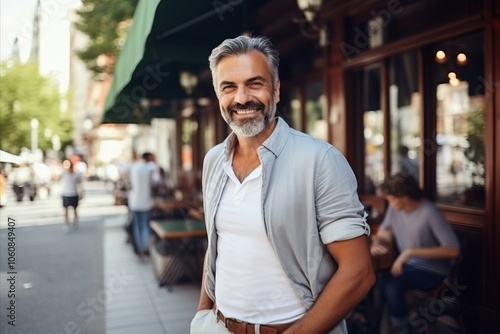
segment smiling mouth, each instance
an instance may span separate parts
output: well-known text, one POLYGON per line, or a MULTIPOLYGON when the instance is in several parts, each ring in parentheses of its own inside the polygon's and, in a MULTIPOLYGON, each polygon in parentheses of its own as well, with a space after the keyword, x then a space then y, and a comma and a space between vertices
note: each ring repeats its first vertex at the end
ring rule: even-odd
POLYGON ((235 114, 244 116, 245 115, 254 115, 263 111, 265 106, 261 103, 255 102, 249 102, 245 104, 242 104, 236 103, 229 108, 230 111, 235 114))
POLYGON ((259 111, 259 109, 243 109, 241 110, 237 109, 232 110, 237 114, 240 115, 246 115, 255 113, 259 111))

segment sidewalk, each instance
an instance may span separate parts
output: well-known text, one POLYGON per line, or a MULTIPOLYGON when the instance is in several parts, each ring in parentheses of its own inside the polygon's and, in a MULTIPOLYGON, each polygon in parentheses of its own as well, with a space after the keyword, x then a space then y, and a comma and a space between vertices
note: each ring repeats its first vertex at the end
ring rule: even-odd
POLYGON ((104 262, 104 290, 101 297, 106 298, 106 334, 130 334, 134 333, 153 334, 189 334, 189 328, 191 320, 195 314, 198 302, 200 288, 198 283, 191 283, 178 285, 170 292, 164 287, 159 287, 150 258, 141 261, 133 252, 130 244, 126 243, 126 234, 123 228, 125 217, 105 220, 103 242, 104 262))

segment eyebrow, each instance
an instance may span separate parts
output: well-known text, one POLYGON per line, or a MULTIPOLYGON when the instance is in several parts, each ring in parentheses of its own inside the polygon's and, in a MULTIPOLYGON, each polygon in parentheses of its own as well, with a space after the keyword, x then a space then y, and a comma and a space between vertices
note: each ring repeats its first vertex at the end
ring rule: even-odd
MULTIPOLYGON (((263 76, 257 75, 259 76, 252 77, 245 81, 245 83, 249 83, 255 81, 261 80, 263 81, 267 81, 263 76)), ((220 81, 219 87, 230 84, 228 85, 234 84, 234 82, 228 81, 222 81, 221 83, 220 81)))

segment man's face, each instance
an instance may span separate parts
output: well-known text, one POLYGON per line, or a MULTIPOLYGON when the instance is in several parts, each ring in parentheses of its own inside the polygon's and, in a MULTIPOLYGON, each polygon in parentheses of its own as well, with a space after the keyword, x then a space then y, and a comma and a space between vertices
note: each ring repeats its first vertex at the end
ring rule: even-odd
POLYGON ((394 209, 399 211, 403 210, 406 206, 407 201, 407 197, 405 196, 401 197, 390 195, 385 195, 385 197, 388 202, 394 209))
POLYGON ((236 135, 244 137, 251 137, 255 136, 265 129, 268 124, 273 120, 276 110, 276 105, 279 101, 279 81, 275 88, 272 83, 272 78, 267 66, 267 61, 264 55, 259 52, 253 51, 253 52, 245 54, 223 58, 219 63, 216 72, 217 83, 216 84, 216 91, 219 101, 222 116, 236 135))

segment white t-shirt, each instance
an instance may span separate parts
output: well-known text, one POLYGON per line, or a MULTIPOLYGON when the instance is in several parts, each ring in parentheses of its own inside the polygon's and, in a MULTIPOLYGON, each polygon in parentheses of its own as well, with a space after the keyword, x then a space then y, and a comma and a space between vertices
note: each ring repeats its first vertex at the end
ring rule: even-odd
POLYGON ((62 184, 62 196, 69 197, 74 197, 79 195, 78 190, 78 186, 82 181, 82 175, 78 172, 74 171, 73 174, 68 171, 67 171, 62 174, 61 178, 62 184))
POLYGON ((131 166, 130 173, 130 179, 131 189, 128 196, 128 205, 131 210, 136 211, 148 211, 152 209, 154 203, 152 193, 152 178, 153 170, 150 165, 144 162, 137 162, 131 166))
POLYGON ((300 319, 306 311, 293 289, 266 235, 261 209, 262 171, 261 165, 256 169, 241 183, 236 177, 229 163, 224 167, 229 176, 227 183, 224 189, 215 219, 218 237, 217 248, 215 291, 217 308, 227 317, 231 317, 252 323, 269 324, 289 323, 300 319))

